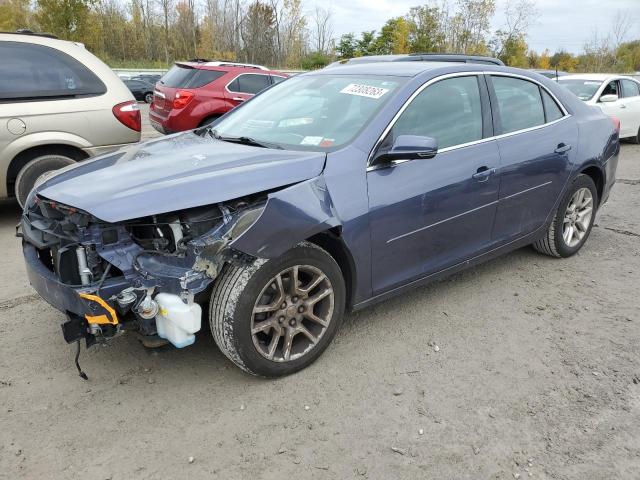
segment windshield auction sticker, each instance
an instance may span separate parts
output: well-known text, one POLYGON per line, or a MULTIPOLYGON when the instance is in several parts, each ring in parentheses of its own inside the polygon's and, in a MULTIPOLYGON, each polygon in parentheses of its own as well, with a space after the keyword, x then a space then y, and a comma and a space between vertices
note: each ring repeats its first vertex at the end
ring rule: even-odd
POLYGON ((366 97, 369 98, 378 99, 390 90, 384 88, 360 84, 350 84, 340 91, 340 93, 366 97))

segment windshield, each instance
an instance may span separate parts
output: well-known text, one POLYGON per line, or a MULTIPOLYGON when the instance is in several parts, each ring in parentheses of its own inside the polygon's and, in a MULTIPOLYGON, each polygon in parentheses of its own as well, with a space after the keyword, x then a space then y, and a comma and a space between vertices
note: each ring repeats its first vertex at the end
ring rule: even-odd
POLYGON ((598 80, 576 79, 564 79, 560 78, 558 83, 566 88, 574 94, 580 99, 584 101, 591 100, 602 83, 603 82, 598 80))
POLYGON ((227 138, 247 137, 257 142, 276 145, 287 149, 323 151, 341 146, 352 140, 392 96, 394 91, 407 80, 401 77, 326 75, 306 75, 291 78, 272 87, 253 99, 247 104, 225 116, 214 126, 216 136, 227 138))

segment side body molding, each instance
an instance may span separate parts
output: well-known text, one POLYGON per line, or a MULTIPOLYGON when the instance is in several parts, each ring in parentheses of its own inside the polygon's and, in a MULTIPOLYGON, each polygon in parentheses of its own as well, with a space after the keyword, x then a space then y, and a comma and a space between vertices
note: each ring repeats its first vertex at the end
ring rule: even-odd
POLYGON ((330 228, 340 226, 341 222, 336 215, 335 209, 324 179, 320 176, 294 185, 279 191, 270 194, 263 211, 256 221, 239 237, 230 244, 232 248, 253 256, 263 258, 271 258, 278 257, 298 243, 314 235, 330 228))

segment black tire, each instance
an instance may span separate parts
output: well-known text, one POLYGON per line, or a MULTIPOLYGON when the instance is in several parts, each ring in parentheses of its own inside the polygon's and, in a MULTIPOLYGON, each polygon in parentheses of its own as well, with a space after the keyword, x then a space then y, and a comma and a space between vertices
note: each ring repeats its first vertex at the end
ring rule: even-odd
POLYGON ((34 187, 37 181, 41 176, 77 162, 73 158, 60 154, 50 154, 36 157, 28 162, 19 172, 16 178, 15 187, 15 196, 21 207, 23 207, 29 194, 34 187))
POLYGON ((592 179, 588 175, 580 174, 574 181, 563 197, 545 235, 533 244, 534 249, 539 252, 547 255, 559 258, 566 258, 572 256, 580 250, 589 236, 595 219, 598 202, 599 201, 596 187, 592 179), (576 245, 572 246, 568 245, 565 241, 562 234, 565 215, 568 206, 573 196, 578 190, 586 187, 591 193, 593 201, 593 208, 589 224, 583 237, 576 245))
POLYGON ((145 103, 150 104, 153 102, 153 93, 151 92, 147 92, 146 94, 145 92, 144 99, 145 103))
POLYGON ((215 341, 222 352, 236 365, 250 374, 267 377, 278 377, 288 375, 305 368, 317 359, 327 347, 335 335, 342 321, 345 301, 345 285, 339 266, 327 252, 314 244, 303 242, 276 259, 269 260, 259 259, 246 266, 237 266, 227 265, 217 280, 211 295, 209 314, 211 330, 215 341), (320 269, 331 283, 334 295, 333 312, 324 332, 314 347, 300 357, 283 362, 270 360, 260 353, 254 343, 251 330, 254 306, 259 296, 277 274, 295 265, 309 265, 320 269))
POLYGON ((207 126, 219 118, 221 117, 218 115, 214 115, 209 117, 208 117, 201 121, 199 125, 199 127, 203 127, 207 126))
POLYGON ((630 137, 629 139, 631 142, 632 143, 636 144, 640 144, 640 126, 639 129, 637 133, 634 137, 630 137))

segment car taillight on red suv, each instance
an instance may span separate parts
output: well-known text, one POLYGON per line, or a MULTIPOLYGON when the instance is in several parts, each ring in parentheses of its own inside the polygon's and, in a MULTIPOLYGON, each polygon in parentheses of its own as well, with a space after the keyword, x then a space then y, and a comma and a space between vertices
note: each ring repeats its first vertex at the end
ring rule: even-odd
POLYGON ((175 95, 173 102, 173 108, 177 109, 181 109, 188 105, 189 102, 194 98, 195 94, 192 92, 184 90, 178 90, 175 95))
POLYGON ((114 115, 122 124, 135 131, 140 132, 141 130, 141 115, 138 103, 134 101, 128 101, 115 105, 112 110, 114 115))
POLYGON ((619 133, 620 131, 621 123, 619 119, 618 118, 614 116, 610 116, 611 119, 617 132, 619 133))

